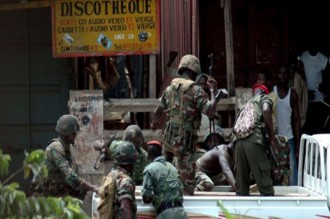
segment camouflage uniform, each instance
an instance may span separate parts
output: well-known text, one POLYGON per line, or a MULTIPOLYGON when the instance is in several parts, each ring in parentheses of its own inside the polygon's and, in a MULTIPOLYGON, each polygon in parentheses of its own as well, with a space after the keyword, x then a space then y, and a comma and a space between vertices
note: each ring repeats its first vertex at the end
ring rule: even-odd
POLYGON ((137 149, 138 153, 137 161, 136 162, 134 165, 134 167, 132 177, 136 185, 142 185, 143 179, 143 171, 145 167, 149 164, 148 157, 148 153, 141 147, 137 149))
POLYGON ((134 165, 134 168, 132 177, 137 185, 141 185, 143 180, 143 171, 145 167, 149 164, 148 155, 146 151, 141 147, 144 146, 144 139, 141 128, 137 125, 129 125, 125 130, 123 136, 123 140, 128 141, 134 144, 138 152, 138 156, 137 160, 134 165))
POLYGON ((274 185, 278 185, 289 186, 290 184, 290 172, 291 174, 290 167, 290 149, 287 137, 279 135, 275 135, 276 145, 275 151, 277 159, 277 165, 275 164, 273 160, 271 160, 271 164, 273 183, 274 185))
MULTIPOLYGON (((140 147, 137 149, 138 155, 137 159, 134 165, 133 173, 132 174, 132 178, 134 181, 136 185, 141 185, 143 180, 143 172, 144 168, 148 165, 149 161, 148 160, 148 155, 146 151, 142 148, 140 147)), ((112 160, 113 160, 113 154, 117 147, 120 142, 123 142, 121 141, 113 141, 109 147, 109 153, 108 157, 112 160)), ((114 163, 114 167, 118 166, 116 165, 118 164, 114 163)))
POLYGON ((213 189, 214 185, 213 181, 212 180, 204 170, 200 167, 199 162, 197 159, 196 164, 196 176, 195 174, 196 185, 195 190, 198 191, 210 191, 213 189))
POLYGON ((200 126, 201 121, 201 117, 200 113, 206 113, 210 107, 210 102, 208 97, 202 88, 189 79, 179 78, 173 80, 171 85, 167 87, 160 99, 163 107, 169 111, 164 136, 164 154, 169 161, 172 155, 178 157, 177 168, 182 181, 184 185, 189 191, 194 190, 195 184, 195 164, 193 160, 194 146, 198 140, 197 132, 200 126), (176 109, 170 110, 174 108, 174 104, 180 107, 182 109, 176 109))
POLYGON ((69 114, 61 116, 58 120, 55 129, 59 136, 58 138, 50 141, 45 151, 45 165, 49 175, 45 177, 40 173, 34 176, 31 183, 31 191, 34 195, 38 195, 41 193, 46 196, 56 196, 61 197, 69 195, 83 200, 87 190, 82 187, 86 182, 78 175, 77 168, 70 151, 70 146, 73 142, 76 134, 80 129, 78 121, 76 117, 69 114))
POLYGON ((178 173, 174 166, 165 160, 163 156, 158 157, 151 163, 146 167, 143 173, 144 176, 142 192, 142 196, 147 197, 152 197, 152 203, 155 209, 157 219, 181 219, 188 218, 186 213, 182 205, 183 201, 182 190, 182 184, 179 178, 178 173))
POLYGON ((193 55, 186 55, 181 58, 177 73, 182 77, 173 79, 170 85, 164 91, 160 98, 160 102, 154 111, 153 128, 154 129, 158 119, 154 117, 159 117, 161 112, 167 112, 167 121, 165 126, 163 129, 163 154, 168 161, 172 162, 174 155, 178 161, 176 166, 181 180, 184 184, 184 193, 191 195, 193 195, 195 184, 195 163, 193 159, 193 155, 198 138, 197 132, 198 132, 201 122, 201 113, 207 114, 210 109, 212 109, 211 113, 213 113, 215 101, 210 102, 208 96, 200 85, 198 85, 193 81, 196 76, 201 73, 200 64, 198 58, 193 55))
POLYGON ((73 158, 70 151, 70 144, 65 144, 63 140, 59 137, 58 139, 53 139, 48 146, 45 151, 45 155, 46 157, 45 162, 48 172, 48 176, 44 180, 42 187, 42 191, 43 195, 48 196, 65 196, 69 195, 83 199, 87 190, 82 188, 83 179, 77 174, 77 171, 74 167, 73 158))
MULTIPOLYGON (((135 184, 130 175, 131 173, 124 169, 121 165, 132 165, 136 162, 137 156, 137 152, 134 145, 130 142, 126 141, 120 141, 116 143, 116 147, 112 152, 112 157, 115 161, 118 166, 117 166, 109 173, 107 177, 111 177, 116 182, 114 187, 111 188, 115 191, 112 196, 111 191, 102 192, 102 190, 100 190, 101 199, 98 208, 100 218, 105 218, 109 219, 112 214, 112 219, 121 219, 126 218, 124 214, 125 211, 132 211, 133 219, 135 219, 137 210, 135 195, 135 184), (121 201, 124 199, 129 199, 131 205, 129 209, 123 209, 121 206, 121 201), (112 203, 112 206, 107 204, 112 203), (112 210, 111 214, 108 212, 112 210)), ((101 188, 105 188, 107 186, 108 180, 103 180, 101 188)))
POLYGON ((136 215, 137 208, 136 204, 135 193, 135 184, 131 177, 130 177, 128 172, 118 166, 114 171, 117 171, 116 188, 114 199, 113 208, 113 219, 123 219, 123 215, 122 214, 123 210, 120 206, 120 200, 124 198, 129 198, 132 202, 131 209, 134 213, 136 215))
POLYGON ((214 185, 214 184, 210 178, 203 172, 198 163, 198 159, 203 156, 206 152, 206 150, 204 149, 198 149, 194 154, 194 159, 196 162, 196 171, 195 178, 196 184, 195 191, 210 191, 213 189, 214 185))
POLYGON ((254 115, 256 126, 253 133, 249 136, 244 139, 239 139, 234 135, 233 139, 234 143, 235 153, 236 167, 237 165, 236 173, 237 195, 249 195, 250 177, 250 172, 251 172, 256 181, 259 190, 261 195, 270 195, 274 194, 274 190, 271 175, 271 165, 267 153, 265 143, 266 145, 266 140, 262 134, 263 114, 261 107, 264 103, 269 103, 272 107, 272 101, 268 95, 257 95, 253 97, 254 111, 254 115))

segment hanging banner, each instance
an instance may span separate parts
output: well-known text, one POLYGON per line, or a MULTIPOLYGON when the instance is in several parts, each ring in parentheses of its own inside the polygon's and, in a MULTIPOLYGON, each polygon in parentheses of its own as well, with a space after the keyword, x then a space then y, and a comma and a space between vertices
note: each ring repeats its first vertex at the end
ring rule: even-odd
POLYGON ((128 55, 137 54, 157 54, 160 50, 160 20, 159 0, 52 0, 53 57, 105 56, 128 55))

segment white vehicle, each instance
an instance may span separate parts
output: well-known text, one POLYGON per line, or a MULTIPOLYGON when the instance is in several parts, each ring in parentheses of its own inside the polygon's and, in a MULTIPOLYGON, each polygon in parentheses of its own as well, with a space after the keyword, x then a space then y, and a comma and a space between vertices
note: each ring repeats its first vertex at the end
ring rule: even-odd
MULTIPOLYGON (((218 219, 227 218, 219 204, 223 206, 231 215, 233 218, 260 219, 310 219, 314 218, 323 219, 330 219, 329 202, 329 182, 328 177, 330 169, 327 162, 330 158, 330 134, 320 134, 311 136, 303 134, 301 139, 300 148, 298 182, 298 186, 275 186, 275 196, 271 197, 265 197, 259 196, 259 193, 252 193, 248 197, 236 196, 234 192, 229 192, 229 187, 225 186, 217 186, 213 192, 196 192, 196 196, 185 196, 183 205, 188 214, 189 218, 213 218, 218 219)), ((151 204, 144 204, 141 196, 139 192, 142 187, 137 187, 136 199, 138 210, 137 214, 139 219, 155 218, 154 210, 151 204)), ((99 199, 95 194, 93 196, 92 209, 93 218, 97 218, 97 206, 99 199)))

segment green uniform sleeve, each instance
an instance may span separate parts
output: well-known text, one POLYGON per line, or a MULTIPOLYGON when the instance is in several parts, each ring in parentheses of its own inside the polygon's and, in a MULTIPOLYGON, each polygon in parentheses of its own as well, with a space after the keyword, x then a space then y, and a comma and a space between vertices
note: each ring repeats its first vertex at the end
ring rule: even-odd
POLYGON ((50 160, 52 160, 55 166, 57 167, 67 183, 74 189, 79 190, 83 181, 84 180, 80 177, 78 175, 71 167, 68 161, 65 156, 65 152, 62 150, 58 148, 51 148, 48 155, 50 160))
POLYGON ((149 168, 146 168, 143 173, 143 184, 141 192, 142 196, 149 197, 153 197, 153 191, 154 189, 152 181, 151 175, 148 169, 149 168))

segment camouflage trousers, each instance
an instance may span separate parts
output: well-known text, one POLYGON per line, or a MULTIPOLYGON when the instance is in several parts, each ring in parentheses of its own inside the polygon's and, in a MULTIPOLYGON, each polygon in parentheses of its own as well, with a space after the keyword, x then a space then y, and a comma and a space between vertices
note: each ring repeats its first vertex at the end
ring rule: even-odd
POLYGON ((64 197, 68 196, 69 195, 76 198, 83 200, 84 200, 87 190, 75 190, 70 187, 72 186, 70 186, 64 182, 60 184, 59 183, 55 183, 51 181, 47 181, 43 184, 42 189, 42 194, 45 196, 64 197))
POLYGON ((195 177, 196 183, 195 191, 211 191, 213 189, 214 185, 213 181, 210 178, 203 170, 200 166, 198 160, 196 162, 196 173, 195 177))
POLYGON ((276 185, 281 185, 286 186, 290 185, 290 173, 291 175, 290 166, 290 147, 288 141, 288 140, 285 136, 275 135, 276 145, 275 151, 277 159, 277 166, 272 160, 271 163, 272 172, 273 184, 276 185))
POLYGON ((198 160, 196 162, 196 173, 195 178, 196 184, 195 191, 212 191, 212 190, 214 187, 214 185, 228 185, 228 184, 225 177, 223 173, 215 174, 208 173, 200 167, 198 160))
POLYGON ((177 168, 180 179, 183 184, 184 188, 184 194, 187 195, 193 195, 196 183, 195 182, 195 177, 196 167, 195 162, 193 158, 193 151, 190 152, 190 151, 182 153, 175 150, 177 152, 173 152, 173 147, 165 142, 164 141, 163 154, 163 155, 167 161, 172 162, 175 166, 177 168), (173 158, 176 158, 176 162, 174 164, 173 162, 173 158))

